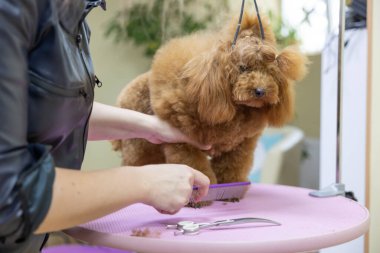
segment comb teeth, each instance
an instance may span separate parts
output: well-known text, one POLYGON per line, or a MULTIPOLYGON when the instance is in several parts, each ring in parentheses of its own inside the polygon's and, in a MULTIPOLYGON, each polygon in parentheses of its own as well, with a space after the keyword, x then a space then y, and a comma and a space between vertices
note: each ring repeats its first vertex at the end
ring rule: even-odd
MULTIPOLYGON (((209 189, 208 194, 201 199, 201 201, 215 201, 219 200, 240 199, 244 197, 244 196, 251 184, 250 182, 236 182, 238 183, 234 183, 218 184, 210 185, 209 189)), ((198 189, 198 187, 194 187, 192 195, 190 199, 190 203, 194 203, 194 199, 197 193, 198 189)))

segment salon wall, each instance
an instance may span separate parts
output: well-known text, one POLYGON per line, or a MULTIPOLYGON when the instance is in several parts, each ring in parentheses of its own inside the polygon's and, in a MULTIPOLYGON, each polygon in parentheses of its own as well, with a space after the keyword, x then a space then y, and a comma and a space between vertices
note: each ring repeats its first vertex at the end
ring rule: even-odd
POLYGON ((368 131, 369 133, 368 139, 369 143, 368 166, 369 172, 368 176, 369 190, 369 207, 371 215, 371 221, 369 239, 369 253, 376 253, 380 252, 380 200, 379 196, 380 190, 380 184, 379 182, 380 176, 380 115, 379 111, 380 105, 380 74, 379 70, 380 66, 380 1, 376 0, 369 0, 368 3, 369 30, 371 34, 369 37, 369 67, 370 65, 369 76, 370 91, 369 108, 370 108, 369 127, 368 131))
POLYGON ((307 56, 310 63, 308 67, 308 75, 300 82, 296 83, 296 102, 295 107, 296 111, 294 119, 291 124, 300 128, 304 131, 306 137, 312 139, 319 139, 320 135, 320 106, 321 84, 321 54, 312 54, 307 56))
MULTIPOLYGON (((127 83, 138 75, 149 69, 151 59, 144 57, 142 50, 131 45, 113 43, 112 39, 108 39, 104 35, 107 23, 117 10, 121 8, 126 1, 124 0, 113 0, 107 2, 107 11, 105 12, 100 8, 94 9, 89 15, 87 20, 92 31, 90 47, 93 59, 93 62, 96 74, 103 83, 102 88, 95 88, 95 101, 113 105, 120 91, 127 83)), ((84 169, 94 169, 114 167, 120 165, 120 159, 117 153, 113 152, 109 142, 88 142, 85 159, 83 166, 84 169)))

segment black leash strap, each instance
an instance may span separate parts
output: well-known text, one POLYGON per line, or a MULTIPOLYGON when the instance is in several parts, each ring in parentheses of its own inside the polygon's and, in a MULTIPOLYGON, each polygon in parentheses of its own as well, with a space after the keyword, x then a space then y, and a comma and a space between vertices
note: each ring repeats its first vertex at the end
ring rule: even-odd
POLYGON ((260 32, 262 40, 265 40, 265 36, 263 27, 259 12, 258 6, 256 0, 254 0, 254 4, 255 6, 256 12, 258 19, 260 30, 260 32))
MULTIPOLYGON (((240 30, 241 24, 242 19, 244 11, 245 0, 242 0, 240 14, 237 27, 235 32, 233 41, 232 46, 233 49, 236 44, 236 41, 240 30)), ((256 0, 254 0, 254 3, 257 16, 258 19, 260 32, 261 38, 263 41, 265 38, 265 36, 263 27, 261 19, 259 12, 258 6, 256 0)))
POLYGON ((242 0, 242 2, 240 14, 238 24, 235 32, 234 39, 232 44, 232 48, 234 48, 240 29, 242 18, 244 10, 245 0, 242 0))

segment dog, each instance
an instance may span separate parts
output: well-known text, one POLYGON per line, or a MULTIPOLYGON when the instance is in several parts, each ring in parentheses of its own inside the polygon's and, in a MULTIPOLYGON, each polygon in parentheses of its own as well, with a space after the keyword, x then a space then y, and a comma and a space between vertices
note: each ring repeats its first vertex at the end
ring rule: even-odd
POLYGON ((281 50, 277 49, 275 37, 267 20, 262 20, 265 39, 261 39, 259 23, 256 16, 244 13, 236 44, 232 45, 236 24, 236 19, 220 31, 196 33, 185 37, 172 39, 158 50, 154 57, 150 71, 139 76, 124 88, 118 98, 118 106, 156 115, 200 143, 211 144, 212 148, 208 151, 202 151, 188 144, 164 144, 156 145, 140 139, 118 140, 113 143, 115 150, 121 151, 124 165, 142 166, 147 164, 170 163, 186 164, 208 175, 211 184, 249 181, 248 176, 253 163, 253 154, 258 140, 264 129, 269 126, 279 127, 291 120, 294 113, 294 82, 303 78, 306 73, 307 58, 296 48, 291 46, 281 50))

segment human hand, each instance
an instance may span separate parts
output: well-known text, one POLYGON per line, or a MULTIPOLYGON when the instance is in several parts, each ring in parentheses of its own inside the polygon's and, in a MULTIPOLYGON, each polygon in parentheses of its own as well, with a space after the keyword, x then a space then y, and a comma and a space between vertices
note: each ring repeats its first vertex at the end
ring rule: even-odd
POLYGON ((199 192, 195 199, 196 203, 198 201, 207 194, 210 182, 207 176, 198 171, 191 168, 185 165, 175 164, 161 164, 159 165, 149 165, 143 166, 137 170, 140 174, 139 178, 141 179, 142 195, 141 199, 144 204, 150 205, 160 212, 166 214, 174 214, 189 202, 193 189, 193 185, 198 186, 199 192))
POLYGON ((169 143, 187 143, 203 150, 209 150, 212 146, 199 143, 187 136, 178 129, 172 126, 155 115, 151 115, 128 109, 114 107, 95 102, 93 108, 90 120, 89 131, 88 136, 90 140, 123 140, 135 138, 142 138, 154 144, 169 143))
POLYGON ((158 116, 153 115, 151 119, 153 124, 151 124, 152 128, 150 132, 144 138, 150 142, 155 144, 168 143, 187 143, 198 148, 202 150, 209 150, 211 147, 211 145, 203 144, 197 142, 187 136, 178 129, 172 126, 166 122, 157 117, 158 116))

